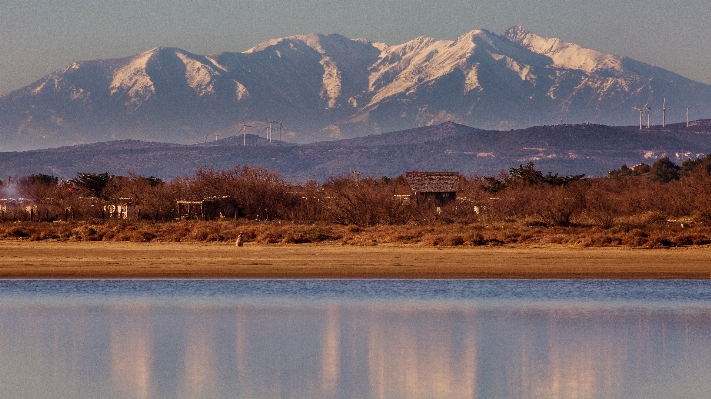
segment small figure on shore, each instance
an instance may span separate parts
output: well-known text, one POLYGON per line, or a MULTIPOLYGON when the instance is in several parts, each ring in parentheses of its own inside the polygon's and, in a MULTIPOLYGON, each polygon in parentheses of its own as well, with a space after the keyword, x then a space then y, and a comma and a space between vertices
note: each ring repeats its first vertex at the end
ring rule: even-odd
POLYGON ((236 246, 241 247, 242 247, 244 242, 243 236, 244 235, 240 232, 237 238, 236 242, 236 246))

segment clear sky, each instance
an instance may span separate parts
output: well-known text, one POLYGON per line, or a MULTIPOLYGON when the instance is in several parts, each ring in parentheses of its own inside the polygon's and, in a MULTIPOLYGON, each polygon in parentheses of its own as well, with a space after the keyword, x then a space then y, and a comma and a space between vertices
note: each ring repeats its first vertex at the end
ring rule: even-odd
POLYGON ((76 61, 124 57, 159 46, 178 47, 197 54, 243 51, 268 39, 306 33, 338 33, 351 38, 363 38, 388 44, 400 44, 419 36, 428 36, 438 39, 454 39, 474 29, 487 29, 500 35, 509 27, 519 25, 540 36, 558 38, 600 51, 629 57, 667 69, 703 83, 711 84, 711 6, 707 0, 672 1, 668 0, 536 0, 253 0, 0 0, 0 95, 25 86, 76 61))

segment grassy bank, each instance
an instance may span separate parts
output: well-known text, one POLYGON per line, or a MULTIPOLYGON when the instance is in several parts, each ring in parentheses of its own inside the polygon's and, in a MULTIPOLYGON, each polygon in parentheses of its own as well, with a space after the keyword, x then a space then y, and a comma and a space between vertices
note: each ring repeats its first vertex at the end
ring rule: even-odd
POLYGON ((353 225, 323 224, 300 224, 289 222, 257 222, 240 220, 208 221, 183 221, 165 222, 100 220, 69 222, 0 222, 0 239, 11 240, 75 242, 85 241, 136 242, 233 242, 241 232, 248 243, 276 244, 325 243, 362 246, 374 246, 380 244, 397 244, 430 247, 525 245, 562 245, 580 247, 608 247, 653 248, 699 246, 708 246, 711 242, 711 228, 703 224, 692 224, 682 221, 656 220, 652 217, 638 220, 629 220, 606 229, 592 225, 546 226, 523 222, 502 222, 490 224, 433 223, 425 225, 410 224, 361 227, 353 225))

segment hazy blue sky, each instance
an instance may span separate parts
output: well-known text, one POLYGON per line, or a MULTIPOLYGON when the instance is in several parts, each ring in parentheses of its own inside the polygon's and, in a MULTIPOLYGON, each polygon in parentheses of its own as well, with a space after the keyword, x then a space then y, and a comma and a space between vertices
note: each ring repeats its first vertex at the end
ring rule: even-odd
POLYGON ((520 25, 543 37, 555 37, 601 51, 626 56, 665 68, 695 80, 711 84, 711 7, 707 0, 666 1, 658 0, 494 0, 287 0, 194 1, 188 0, 0 0, 0 95, 27 85, 52 72, 76 61, 130 56, 157 46, 178 47, 197 54, 207 54, 224 51, 243 51, 267 39, 305 33, 339 33, 351 38, 361 37, 390 44, 399 44, 419 36, 429 36, 439 39, 453 39, 473 29, 486 29, 501 35, 509 26, 520 25))

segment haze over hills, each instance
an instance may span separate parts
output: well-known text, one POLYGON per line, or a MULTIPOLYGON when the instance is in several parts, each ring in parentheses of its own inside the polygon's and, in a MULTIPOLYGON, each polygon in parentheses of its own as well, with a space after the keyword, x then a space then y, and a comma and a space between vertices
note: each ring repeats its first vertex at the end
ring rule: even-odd
POLYGON ((517 26, 500 35, 484 30, 473 30, 452 41, 420 37, 403 44, 391 46, 336 35, 302 35, 270 40, 242 53, 197 55, 175 48, 156 48, 128 58, 77 62, 22 89, 0 97, 0 151, 28 150, 116 140, 135 140, 185 144, 194 144, 212 136, 227 137, 240 133, 246 124, 248 133, 263 136, 267 120, 283 122, 285 142, 306 143, 355 137, 451 122, 487 130, 506 130, 561 122, 625 125, 637 122, 636 108, 649 104, 655 124, 660 124, 662 102, 666 97, 667 121, 683 121, 686 107, 692 107, 693 116, 711 117, 711 86, 696 82, 665 70, 624 57, 606 54, 555 39, 542 38, 517 26))
POLYGON ((456 171, 466 175, 492 175, 532 161, 538 170, 566 175, 583 174, 590 176, 602 175, 625 164, 631 166, 644 162, 650 164, 665 155, 679 165, 683 160, 711 153, 711 120, 692 121, 690 128, 680 123, 640 130, 637 126, 617 127, 591 124, 542 126, 510 131, 482 130, 450 122, 437 125, 356 138, 305 144, 270 142, 263 137, 247 134, 245 147, 242 135, 191 145, 124 140, 32 151, 0 153, 0 180, 10 176, 25 176, 37 173, 53 175, 65 179, 75 178, 78 173, 105 173, 125 175, 130 171, 143 176, 153 176, 165 179, 190 176, 199 168, 205 166, 227 171, 238 165, 258 166, 280 172, 285 179, 296 182, 312 180, 322 182, 332 177, 349 176, 357 170, 361 176, 392 177, 411 171, 456 171))

